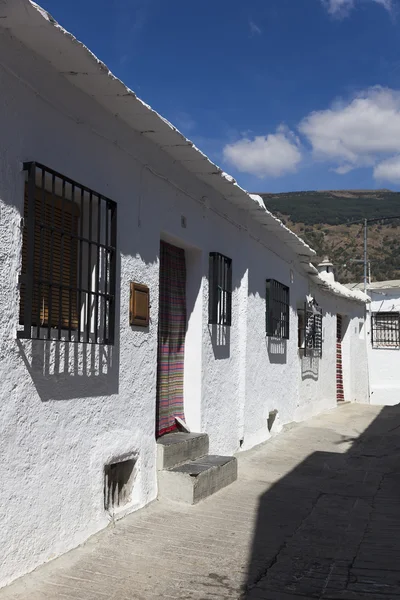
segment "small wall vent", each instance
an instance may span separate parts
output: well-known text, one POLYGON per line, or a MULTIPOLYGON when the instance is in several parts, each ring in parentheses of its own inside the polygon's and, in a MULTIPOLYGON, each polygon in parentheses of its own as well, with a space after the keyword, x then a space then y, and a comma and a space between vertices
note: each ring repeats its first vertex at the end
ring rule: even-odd
POLYGON ((130 500, 131 493, 134 476, 134 468, 137 461, 133 459, 123 461, 114 463, 105 466, 104 471, 104 506, 106 511, 111 511, 127 504, 130 500))
POLYGON ((269 412, 268 423, 268 429, 270 433, 271 431, 277 416, 278 412, 276 409, 274 410, 269 412))

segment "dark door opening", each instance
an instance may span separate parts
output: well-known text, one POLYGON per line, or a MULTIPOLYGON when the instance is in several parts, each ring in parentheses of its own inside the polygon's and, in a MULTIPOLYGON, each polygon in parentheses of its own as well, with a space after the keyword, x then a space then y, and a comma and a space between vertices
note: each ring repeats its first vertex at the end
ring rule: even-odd
POLYGON ((158 344, 157 389, 156 412, 156 438, 177 429, 176 416, 184 421, 184 400, 183 396, 184 384, 184 355, 186 324, 186 274, 185 251, 168 243, 161 241, 160 246, 159 312, 158 344))

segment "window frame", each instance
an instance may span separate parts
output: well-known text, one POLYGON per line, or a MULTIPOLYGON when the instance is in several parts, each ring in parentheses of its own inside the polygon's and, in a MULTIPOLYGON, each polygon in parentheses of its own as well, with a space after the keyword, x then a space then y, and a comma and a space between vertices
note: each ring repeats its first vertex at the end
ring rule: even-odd
POLYGON ((373 311, 371 314, 371 344, 373 349, 400 349, 400 312, 394 311, 373 311), (395 326, 393 329, 387 328, 383 328, 379 329, 377 325, 377 317, 387 320, 385 325, 389 325, 388 321, 392 321, 395 326), (382 339, 376 340, 378 330, 381 333, 395 333, 394 338, 394 342, 386 339, 382 340, 382 339))
POLYGON ((230 327, 232 324, 232 259, 218 252, 209 252, 209 324, 230 327))
POLYGON ((20 275, 20 308, 23 300, 23 309, 20 314, 20 323, 24 328, 17 331, 17 338, 90 343, 108 345, 114 345, 115 324, 117 204, 108 198, 42 164, 33 161, 22 164, 27 176, 26 184, 27 194, 24 200, 22 255, 26 252, 26 260, 20 275), (60 254, 60 270, 64 265, 69 274, 69 282, 64 281, 62 273, 55 278, 53 268, 53 252, 50 251, 47 278, 42 270, 48 258, 42 247, 47 243, 46 236, 51 236, 51 250, 57 234, 57 250, 60 254), (65 205, 70 202, 75 203, 80 211, 77 229, 65 230, 65 205), (71 297, 76 295, 79 300, 76 307, 77 327, 72 326, 71 315, 71 297), (58 288, 58 323, 54 324, 52 312, 52 302, 58 288), (71 269, 74 244, 78 247, 75 256, 77 264, 74 268, 77 280, 74 284, 71 269), (61 227, 55 221, 55 205, 61 201, 61 227), (69 300, 69 312, 68 327, 64 324, 65 294, 69 300), (64 263, 64 247, 69 241, 69 272, 64 263), (47 195, 51 198, 52 216, 49 222, 46 211, 47 195), (88 234, 83 228, 84 206, 88 214, 88 234), (83 268, 87 268, 87 287, 82 279, 83 268), (100 262, 104 271, 103 286, 101 290, 100 281, 103 275, 100 271, 100 262), (72 200, 66 197, 66 185, 71 192, 72 200), (33 314, 35 293, 38 297, 35 306, 38 314, 33 314), (37 215, 37 201, 41 202, 39 219, 37 215), (47 323, 41 316, 41 309, 47 316, 47 323), (56 185, 62 189, 62 194, 56 193, 56 185), (104 223, 101 223, 101 216, 104 212, 104 223), (102 243, 102 231, 105 238, 102 243), (43 310, 41 307, 43 294, 43 310))
POLYGON ((266 302, 265 325, 267 337, 272 337, 277 339, 290 340, 290 287, 274 279, 266 279, 266 302))
POLYGON ((317 307, 317 305, 310 307, 306 301, 303 309, 298 309, 298 348, 304 352, 304 356, 322 358, 323 342, 323 317, 322 308, 317 307))

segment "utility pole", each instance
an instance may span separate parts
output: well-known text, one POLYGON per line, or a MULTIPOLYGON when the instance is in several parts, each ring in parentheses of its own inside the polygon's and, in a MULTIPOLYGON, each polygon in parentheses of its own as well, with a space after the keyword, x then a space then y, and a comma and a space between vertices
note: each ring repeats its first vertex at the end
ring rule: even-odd
POLYGON ((357 263, 363 263, 364 267, 364 278, 363 276, 364 284, 364 292, 365 294, 367 289, 368 283, 368 271, 370 280, 370 267, 368 259, 368 248, 367 250, 368 235, 367 228, 369 223, 391 220, 396 219, 400 219, 400 214, 391 216, 373 218, 369 219, 365 218, 361 220, 349 221, 348 224, 357 224, 364 223, 364 248, 363 259, 350 259, 350 262, 357 263))
POLYGON ((368 280, 368 263, 367 242, 367 227, 368 221, 365 217, 364 222, 364 293, 366 293, 368 280))

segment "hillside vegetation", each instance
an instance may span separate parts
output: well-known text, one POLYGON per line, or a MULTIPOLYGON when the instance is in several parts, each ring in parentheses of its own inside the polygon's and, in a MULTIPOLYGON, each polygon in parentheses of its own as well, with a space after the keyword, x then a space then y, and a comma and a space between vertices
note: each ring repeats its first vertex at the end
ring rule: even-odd
POLYGON ((266 207, 284 221, 286 225, 299 235, 318 252, 317 261, 327 255, 335 265, 338 278, 342 283, 362 281, 363 265, 351 261, 362 259, 363 253, 363 224, 353 222, 358 221, 388 217, 399 217, 368 224, 368 250, 371 267, 372 281, 379 281, 393 279, 400 279, 400 194, 389 190, 342 190, 338 191, 324 191, 296 192, 284 194, 275 194, 261 193, 266 207))

